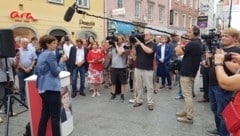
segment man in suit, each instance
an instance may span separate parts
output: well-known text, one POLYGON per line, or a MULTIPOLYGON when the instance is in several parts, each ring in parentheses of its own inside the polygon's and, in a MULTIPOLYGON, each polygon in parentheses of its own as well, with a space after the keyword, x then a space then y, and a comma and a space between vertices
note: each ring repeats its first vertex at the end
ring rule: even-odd
POLYGON ((84 93, 85 83, 85 75, 88 65, 87 60, 86 56, 87 58, 88 49, 84 47, 83 48, 83 43, 81 39, 77 39, 76 42, 76 46, 71 47, 69 57, 69 65, 70 71, 72 78, 72 97, 73 99, 76 95, 77 89, 77 83, 78 71, 80 74, 80 95, 85 96, 87 95, 84 93))
POLYGON ((169 68, 170 62, 171 57, 172 59, 172 49, 169 45, 168 43, 169 41, 167 36, 162 36, 161 39, 161 43, 163 43, 159 46, 157 46, 156 54, 157 62, 157 75, 161 77, 162 85, 161 84, 160 89, 165 88, 165 80, 167 77, 167 80, 168 84, 167 84, 169 89, 171 89, 171 80, 169 68))

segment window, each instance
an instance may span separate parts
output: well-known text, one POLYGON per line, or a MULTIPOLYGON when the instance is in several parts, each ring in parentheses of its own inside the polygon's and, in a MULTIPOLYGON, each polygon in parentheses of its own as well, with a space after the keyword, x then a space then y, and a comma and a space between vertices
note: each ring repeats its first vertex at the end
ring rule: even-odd
POLYGON ((182 23, 184 29, 185 27, 186 29, 186 15, 184 14, 182 14, 182 19, 183 25, 182 23))
POLYGON ((119 8, 123 8, 124 6, 124 0, 117 0, 117 7, 119 8))
POLYGON ((187 4, 187 0, 182 0, 182 2, 185 6, 187 4))
POLYGON ((193 23, 192 18, 192 16, 189 16, 189 27, 192 27, 193 23))
POLYGON ((197 18, 195 16, 193 20, 193 25, 197 25, 197 18))
POLYGON ((178 12, 174 12, 174 24, 173 22, 174 26, 178 27, 179 25, 179 13, 178 12))
POLYGON ((195 2, 195 7, 193 8, 198 9, 198 2, 197 1, 193 1, 195 2))
POLYGON ((88 8, 89 10, 90 6, 89 7, 90 3, 90 0, 77 0, 77 3, 76 1, 77 6, 84 8, 88 8))
POLYGON ((195 7, 193 5, 193 0, 190 0, 190 4, 189 2, 190 9, 191 8, 195 7))
POLYGON ((164 21, 164 14, 165 16, 164 11, 165 13, 165 7, 163 6, 159 6, 159 20, 160 22, 164 21))
POLYGON ((135 16, 136 18, 140 18, 141 14, 141 1, 139 0, 135 0, 135 16))
POLYGON ((153 4, 151 3, 149 3, 148 6, 147 16, 148 20, 153 20, 153 4))
POLYGON ((48 2, 60 4, 64 4, 64 0, 48 0, 48 2))

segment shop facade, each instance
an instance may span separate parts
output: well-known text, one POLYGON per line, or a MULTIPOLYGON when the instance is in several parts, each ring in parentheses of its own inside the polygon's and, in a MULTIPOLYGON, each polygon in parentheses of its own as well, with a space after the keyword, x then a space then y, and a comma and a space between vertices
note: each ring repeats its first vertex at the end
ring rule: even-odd
MULTIPOLYGON (((14 33, 14 37, 18 36, 25 37, 31 39, 34 35, 38 38, 43 35, 47 34, 55 36, 59 39, 63 36, 68 36, 74 41, 78 38, 86 39, 90 36, 94 36, 98 41, 104 40, 104 30, 105 26, 103 20, 88 16, 75 13, 72 18, 69 22, 64 21, 64 15, 70 5, 71 6, 73 3, 73 1, 64 0, 58 1, 60 0, 48 0, 44 1, 40 0, 31 1, 25 0, 10 0, 0 5, 1 10, 0 15, 0 19, 1 27, 0 29, 12 29, 14 33)), ((90 14, 101 16, 103 16, 104 11, 103 0, 100 0, 93 2, 87 0, 86 3, 84 3, 82 10, 90 14)))

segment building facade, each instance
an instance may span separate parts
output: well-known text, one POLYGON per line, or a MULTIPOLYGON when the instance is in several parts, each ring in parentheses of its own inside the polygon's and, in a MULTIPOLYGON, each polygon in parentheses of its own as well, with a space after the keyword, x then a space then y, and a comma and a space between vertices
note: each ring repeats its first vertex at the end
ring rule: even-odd
POLYGON ((209 29, 214 29, 215 27, 215 15, 214 6, 215 0, 200 0, 199 3, 199 12, 200 10, 199 16, 206 16, 208 20, 207 20, 206 24, 208 25, 202 25, 204 26, 199 25, 199 26, 203 32, 206 32, 204 33, 208 32, 209 29))
POLYGON ((182 33, 186 32, 186 29, 191 26, 193 25, 197 25, 197 18, 199 14, 199 9, 198 11, 199 4, 199 0, 169 0, 170 4, 169 5, 170 18, 169 19, 169 28, 180 32, 182 33))
MULTIPOLYGON (((59 40, 63 36, 68 35, 71 39, 82 38, 87 38, 90 36, 94 36, 97 40, 101 41, 104 37, 104 27, 105 27, 103 19, 97 19, 94 17, 79 14, 75 12, 72 18, 69 22, 64 21, 64 16, 69 6, 73 5, 74 1, 66 0, 9 0, 4 2, 4 4, 0 4, 0 10, 1 8, 0 17, 1 29, 12 29, 14 33, 14 36, 20 36, 30 38, 34 36, 39 37, 45 34, 55 35, 59 40)), ((104 16, 104 9, 103 0, 77 0, 77 4, 80 10, 88 13, 89 14, 96 14, 100 16, 104 16)))
POLYGON ((158 0, 105 0, 105 16, 109 18, 114 19, 121 21, 128 22, 126 23, 109 20, 106 21, 107 27, 106 31, 111 34, 112 30, 116 33, 119 33, 125 35, 129 35, 133 32, 139 31, 141 32, 146 29, 147 29, 146 27, 150 28, 150 29, 148 29, 150 31, 154 34, 164 34, 160 32, 163 31, 168 31, 168 1, 158 0), (153 30, 151 28, 158 30, 160 31, 153 30))

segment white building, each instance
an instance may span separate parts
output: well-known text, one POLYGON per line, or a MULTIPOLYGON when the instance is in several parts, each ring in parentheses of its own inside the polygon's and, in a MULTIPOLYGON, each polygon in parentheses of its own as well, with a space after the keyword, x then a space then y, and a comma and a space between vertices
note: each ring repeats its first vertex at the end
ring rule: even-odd
POLYGON ((216 0, 199 0, 199 16, 208 16, 207 27, 205 28, 201 28, 201 31, 204 32, 208 32, 209 29, 211 29, 215 28, 215 21, 214 6, 214 1, 216 0))

